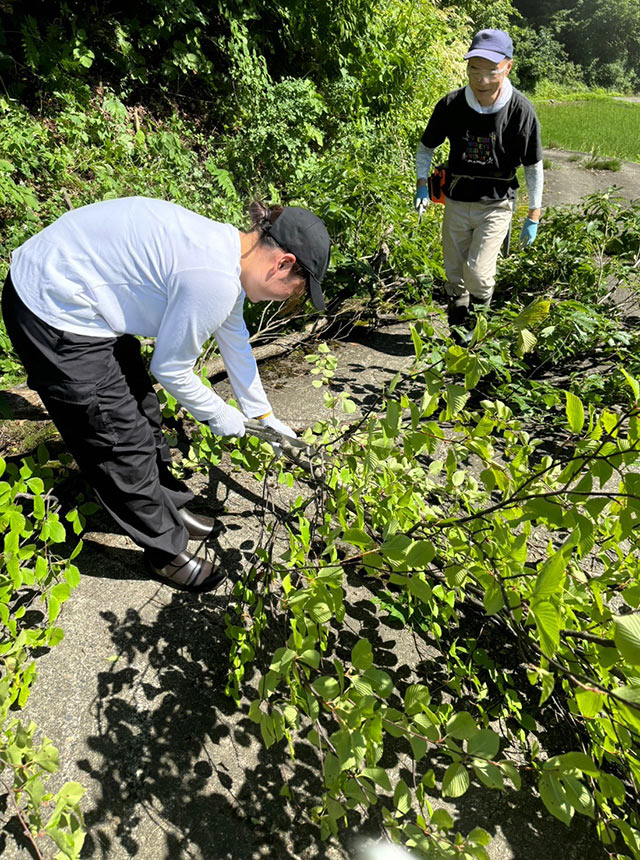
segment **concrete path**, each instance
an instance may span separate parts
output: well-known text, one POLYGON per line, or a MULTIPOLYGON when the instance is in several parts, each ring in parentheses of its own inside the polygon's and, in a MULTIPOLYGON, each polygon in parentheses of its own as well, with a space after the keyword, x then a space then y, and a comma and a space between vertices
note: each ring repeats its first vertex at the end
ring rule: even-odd
POLYGON ((633 162, 622 162, 619 171, 585 169, 581 162, 571 159, 580 158, 587 158, 588 154, 556 149, 544 149, 544 157, 552 165, 545 170, 545 183, 543 201, 545 207, 577 204, 585 196, 595 193, 605 191, 612 186, 617 186, 622 197, 628 200, 640 198, 640 165, 633 162))

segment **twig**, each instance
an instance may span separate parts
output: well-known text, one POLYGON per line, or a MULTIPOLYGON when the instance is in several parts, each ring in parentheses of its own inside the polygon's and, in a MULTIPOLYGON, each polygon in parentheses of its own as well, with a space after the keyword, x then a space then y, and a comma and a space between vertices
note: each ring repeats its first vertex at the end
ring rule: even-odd
POLYGON ((16 813, 26 836, 32 845, 38 859, 39 860, 45 860, 36 843, 35 838, 31 832, 28 825, 23 816, 20 808, 17 802, 13 788, 8 788, 4 780, 0 780, 0 782, 9 796, 15 808, 16 813))

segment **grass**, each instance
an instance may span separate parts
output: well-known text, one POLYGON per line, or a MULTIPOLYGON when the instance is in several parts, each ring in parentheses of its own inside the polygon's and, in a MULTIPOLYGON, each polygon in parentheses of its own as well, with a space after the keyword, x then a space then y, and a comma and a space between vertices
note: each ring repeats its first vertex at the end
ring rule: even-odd
POLYGON ((584 167, 588 169, 597 170, 607 170, 617 172, 621 169, 622 160, 614 156, 613 158, 599 155, 600 154, 593 152, 584 162, 584 167))
MULTIPOLYGON (((609 97, 589 100, 558 102, 536 102, 536 111, 541 122, 543 145, 589 153, 596 152, 606 154, 597 158, 610 162, 619 159, 640 162, 640 103, 617 102, 609 97)), ((618 169, 611 166, 593 169, 618 169)))

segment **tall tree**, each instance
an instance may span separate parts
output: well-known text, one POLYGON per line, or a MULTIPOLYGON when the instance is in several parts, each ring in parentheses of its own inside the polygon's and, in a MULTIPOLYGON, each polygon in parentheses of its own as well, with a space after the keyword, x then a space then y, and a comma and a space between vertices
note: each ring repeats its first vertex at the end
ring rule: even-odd
POLYGON ((528 24, 536 26, 548 24, 552 17, 558 12, 562 10, 573 10, 578 4, 580 0, 513 0, 513 5, 517 11, 521 14, 528 24))
POLYGON ((640 83, 640 3, 636 0, 579 0, 573 9, 565 9, 557 13, 551 21, 571 60, 585 67, 592 83, 620 87, 635 87, 640 83))

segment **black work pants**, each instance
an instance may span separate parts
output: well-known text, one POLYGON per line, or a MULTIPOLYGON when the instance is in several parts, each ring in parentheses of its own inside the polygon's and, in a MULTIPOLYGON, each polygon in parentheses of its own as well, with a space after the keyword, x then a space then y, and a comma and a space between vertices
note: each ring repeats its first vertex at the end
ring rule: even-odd
POLYGON ((163 565, 187 547, 188 534, 176 511, 194 497, 191 491, 169 473, 170 452, 162 431, 159 404, 141 357, 139 341, 131 335, 104 338, 73 334, 52 327, 35 315, 22 301, 16 292, 9 274, 3 289, 2 308, 5 325, 11 341, 27 372, 29 387, 37 391, 69 450, 105 508, 128 535, 147 552, 152 564, 163 565))

